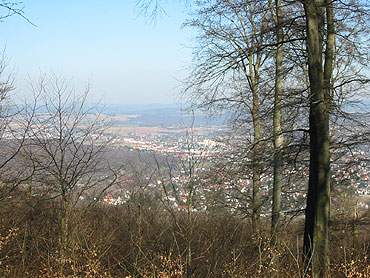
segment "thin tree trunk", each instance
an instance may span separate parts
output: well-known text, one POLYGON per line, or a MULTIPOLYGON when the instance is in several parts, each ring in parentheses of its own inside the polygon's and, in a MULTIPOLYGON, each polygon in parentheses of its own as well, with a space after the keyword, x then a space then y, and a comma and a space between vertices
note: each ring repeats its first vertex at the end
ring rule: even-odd
POLYGON ((260 116, 259 83, 259 60, 257 56, 256 60, 258 61, 254 61, 252 52, 249 56, 249 66, 250 80, 252 95, 252 120, 254 137, 253 141, 252 162, 252 218, 252 228, 255 233, 258 230, 260 214, 261 204, 261 194, 260 190, 261 186, 261 148, 262 128, 260 116))
POLYGON ((66 265, 66 260, 68 256, 69 234, 69 206, 68 197, 67 197, 63 194, 61 199, 60 218, 60 239, 59 237, 60 245, 60 257, 61 255, 59 268, 61 273, 64 273, 65 263, 66 265))
POLYGON ((324 9, 322 5, 316 1, 306 0, 304 5, 306 20, 308 61, 310 89, 310 113, 309 117, 310 133, 310 167, 305 224, 304 245, 305 266, 312 270, 312 278, 323 277, 328 277, 329 258, 328 255, 328 227, 330 212, 330 140, 329 136, 330 94, 330 85, 332 73, 334 54, 334 43, 335 39, 333 29, 334 28, 332 3, 326 3, 326 15, 328 32, 326 41, 325 62, 325 66, 323 67, 323 58, 322 36, 324 29, 323 25, 324 13, 324 9))
POLYGON ((276 17, 275 15, 276 29, 276 40, 277 44, 275 56, 275 84, 274 101, 273 124, 274 151, 273 170, 273 194, 271 230, 274 238, 278 230, 278 228, 281 210, 281 198, 282 176, 282 151, 284 139, 282 132, 282 120, 281 103, 283 91, 284 73, 283 65, 284 53, 283 47, 284 33, 281 24, 282 18, 281 0, 275 0, 275 9, 276 17))
POLYGON ((61 253, 64 255, 67 249, 68 245, 68 238, 69 218, 69 212, 68 201, 66 197, 64 195, 62 198, 60 221, 60 241, 61 253))

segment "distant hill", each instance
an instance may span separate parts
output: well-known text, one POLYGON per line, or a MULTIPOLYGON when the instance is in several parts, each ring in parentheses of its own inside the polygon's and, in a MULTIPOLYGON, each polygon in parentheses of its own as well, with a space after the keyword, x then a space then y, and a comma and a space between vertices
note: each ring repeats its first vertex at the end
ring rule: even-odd
POLYGON ((155 104, 149 105, 106 105, 100 109, 103 113, 114 116, 119 115, 128 115, 127 119, 118 123, 117 121, 116 124, 124 125, 145 126, 174 127, 187 127, 191 126, 194 120, 194 126, 217 126, 224 125, 227 118, 227 115, 220 115, 210 116, 204 113, 199 112, 195 112, 194 116, 190 113, 186 111, 179 105, 155 104))

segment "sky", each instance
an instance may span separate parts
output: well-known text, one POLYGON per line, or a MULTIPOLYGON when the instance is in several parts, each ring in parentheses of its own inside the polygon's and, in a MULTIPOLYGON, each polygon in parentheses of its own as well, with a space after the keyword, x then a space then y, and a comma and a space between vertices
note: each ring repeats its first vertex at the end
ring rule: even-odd
POLYGON ((91 99, 107 104, 151 104, 158 103, 165 104, 177 102, 181 83, 184 78, 191 59, 192 36, 190 30, 184 30, 181 26, 186 17, 186 6, 176 1, 166 1, 166 14, 157 19, 155 23, 140 13, 136 5, 136 0, 92 0, 88 1, 78 0, 23 0, 24 11, 26 16, 35 26, 28 23, 20 17, 14 16, 0 23, 0 48, 4 48, 8 62, 8 67, 14 75, 16 88, 16 98, 22 98, 30 95, 30 83, 37 81, 41 76, 50 74, 64 78, 78 91, 83 90, 88 84, 91 89, 91 99))

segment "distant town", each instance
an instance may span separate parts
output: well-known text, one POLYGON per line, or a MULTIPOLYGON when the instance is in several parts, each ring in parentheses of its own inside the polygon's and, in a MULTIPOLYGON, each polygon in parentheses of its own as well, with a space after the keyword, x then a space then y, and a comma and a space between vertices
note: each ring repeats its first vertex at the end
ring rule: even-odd
MULTIPOLYGON (((205 120, 205 116, 201 117, 200 124, 192 126, 188 116, 172 108, 171 112, 173 123, 168 119, 164 120, 160 117, 156 119, 149 117, 151 110, 147 110, 141 116, 139 111, 134 111, 130 114, 114 114, 111 118, 112 125, 107 128, 105 136, 110 140, 114 148, 123 148, 130 152, 142 152, 168 156, 180 159, 185 159, 190 157, 207 161, 197 173, 204 181, 210 162, 221 159, 232 161, 234 155, 219 157, 226 154, 229 148, 222 138, 227 131, 224 125, 219 121, 209 119, 205 120), (181 123, 184 118, 190 126, 175 123, 181 123)), ((360 151, 341 157, 340 161, 333 162, 332 178, 333 190, 339 193, 343 191, 350 191, 358 197, 356 205, 361 209, 368 209, 370 205, 370 165, 364 151, 360 151), (359 158, 358 163, 353 161, 359 158), (349 166, 342 167, 343 163, 349 166)), ((250 190, 251 176, 245 176, 237 178, 234 182, 226 181, 221 184, 216 184, 209 181, 200 186, 196 190, 199 197, 197 210, 207 210, 207 201, 202 205, 201 199, 210 192, 221 191, 225 192, 225 203, 233 202, 232 207, 243 207, 243 198, 234 198, 238 195, 246 195, 251 194, 250 190)), ((168 203, 179 210, 184 209, 187 198, 187 194, 184 189, 188 180, 185 173, 177 171, 175 175, 169 178, 158 177, 154 178, 147 176, 147 188, 155 194, 161 192, 163 188, 163 183, 167 184, 176 185, 176 191, 166 196, 168 203)), ((285 211, 305 207, 305 185, 300 180, 292 181, 289 192, 283 193, 284 197, 290 201, 286 203, 285 211)), ((101 201, 108 205, 121 205, 129 201, 132 188, 128 185, 129 189, 113 187, 101 201)), ((266 173, 263 177, 263 188, 264 196, 268 199, 269 192, 273 177, 273 173, 266 173)), ((305 179, 309 173, 303 167, 286 172, 287 176, 295 175, 300 172, 305 179)), ((168 112, 168 108, 157 114, 161 109, 155 108, 157 115, 162 115, 168 112)), ((125 184, 129 184, 128 180, 126 176, 125 184)))

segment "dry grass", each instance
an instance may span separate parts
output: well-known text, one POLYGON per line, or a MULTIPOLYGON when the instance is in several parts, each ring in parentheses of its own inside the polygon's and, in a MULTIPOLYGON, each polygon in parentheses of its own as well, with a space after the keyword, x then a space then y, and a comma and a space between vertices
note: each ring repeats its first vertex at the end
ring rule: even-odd
MULTIPOLYGON (((75 211, 70 220, 68 248, 61 251, 58 241, 59 234, 58 211, 52 202, 44 202, 32 207, 15 203, 0 208, 1 219, 0 242, 0 277, 72 278, 77 277, 100 278, 121 277, 132 278, 141 277, 145 278, 226 277, 234 278, 243 277, 302 277, 303 270, 301 266, 301 240, 302 226, 297 223, 290 226, 280 236, 279 244, 271 244, 268 231, 262 230, 258 235, 252 234, 248 222, 224 213, 216 215, 196 214, 192 223, 194 232, 191 238, 186 236, 186 230, 189 224, 185 215, 178 214, 176 224, 169 215, 158 209, 145 209, 134 207, 97 207, 86 210, 81 208, 75 211), (191 262, 188 258, 189 245, 191 249, 191 262)), ((364 226, 355 235, 350 231, 336 226, 331 235, 331 277, 370 277, 370 267, 368 255, 370 242, 368 227, 364 226)))

